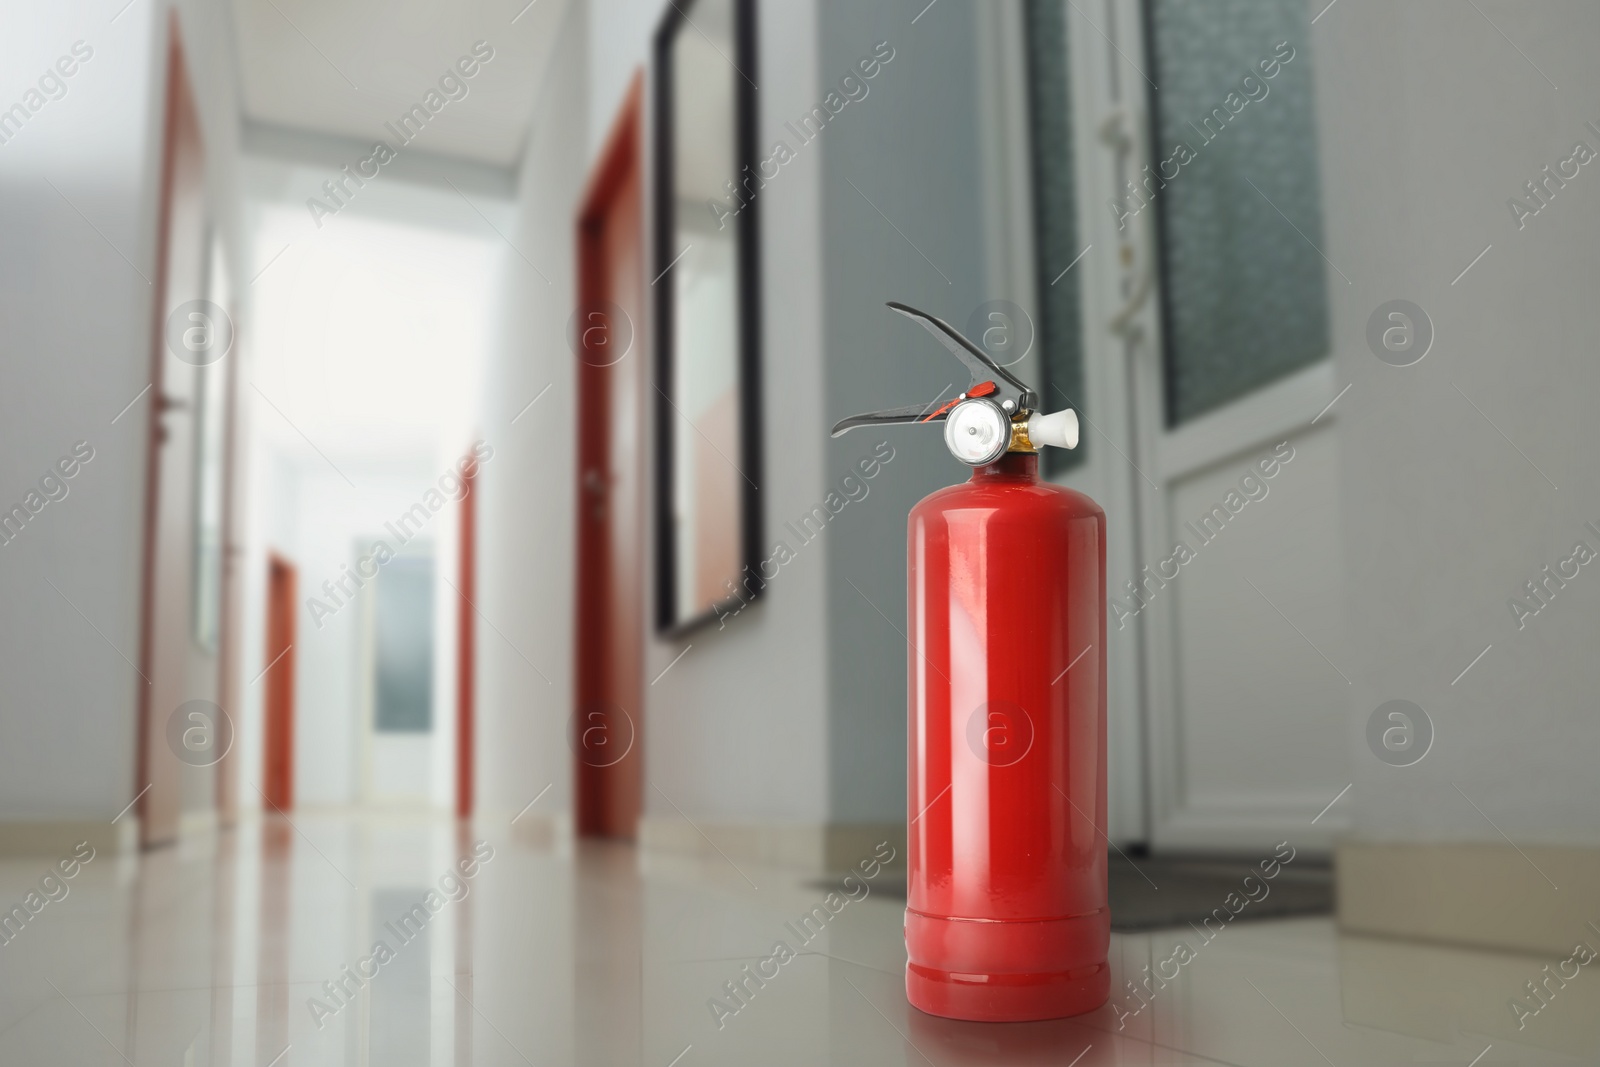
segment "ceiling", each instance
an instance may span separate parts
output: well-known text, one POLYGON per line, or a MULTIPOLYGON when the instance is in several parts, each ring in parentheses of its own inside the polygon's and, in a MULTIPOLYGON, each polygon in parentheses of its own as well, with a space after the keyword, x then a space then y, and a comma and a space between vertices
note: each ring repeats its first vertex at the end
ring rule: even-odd
POLYGON ((303 129, 370 142, 380 138, 404 153, 396 135, 384 128, 420 103, 462 57, 471 57, 475 43, 483 40, 494 53, 464 85, 467 94, 451 100, 441 91, 433 104, 443 103, 412 142, 417 150, 503 167, 515 167, 525 141, 536 95, 569 0, 394 0, 233 0, 243 106, 247 119, 270 125, 303 129))

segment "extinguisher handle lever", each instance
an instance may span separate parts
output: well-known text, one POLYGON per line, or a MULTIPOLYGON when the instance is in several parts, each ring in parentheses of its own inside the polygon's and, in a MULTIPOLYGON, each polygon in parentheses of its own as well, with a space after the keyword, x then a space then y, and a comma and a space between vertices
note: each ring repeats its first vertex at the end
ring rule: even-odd
POLYGON ((832 429, 833 438, 857 426, 942 421, 959 402, 971 399, 987 399, 1001 420, 1033 410, 1038 402, 1038 395, 1007 369, 996 364, 985 352, 942 319, 899 302, 891 301, 887 305, 898 313, 919 323, 951 354, 955 356, 971 376, 971 383, 956 399, 941 406, 938 399, 928 405, 911 405, 863 413, 841 420, 832 429))
POLYGON ((897 301, 889 301, 886 306, 906 317, 921 324, 945 349, 962 363, 972 376, 972 383, 976 385, 987 379, 998 380, 997 394, 1003 399, 1008 398, 1012 400, 1016 408, 1032 408, 1037 402, 1037 397, 1028 386, 1008 370, 995 363, 984 351, 942 319, 897 301))
POLYGON ((855 415, 840 421, 832 428, 831 437, 837 437, 857 426, 924 422, 942 416, 938 398, 932 402, 921 405, 912 405, 855 415))

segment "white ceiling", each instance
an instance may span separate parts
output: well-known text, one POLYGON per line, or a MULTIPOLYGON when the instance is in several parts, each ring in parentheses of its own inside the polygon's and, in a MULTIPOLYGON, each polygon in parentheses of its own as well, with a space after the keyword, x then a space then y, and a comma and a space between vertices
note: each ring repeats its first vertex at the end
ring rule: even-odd
POLYGON ((245 117, 260 122, 370 141, 381 139, 399 149, 396 137, 384 128, 419 102, 480 39, 493 48, 493 57, 468 81, 466 97, 448 101, 413 142, 414 149, 500 166, 514 166, 525 141, 534 102, 567 0, 466 0, 233 0, 245 117))

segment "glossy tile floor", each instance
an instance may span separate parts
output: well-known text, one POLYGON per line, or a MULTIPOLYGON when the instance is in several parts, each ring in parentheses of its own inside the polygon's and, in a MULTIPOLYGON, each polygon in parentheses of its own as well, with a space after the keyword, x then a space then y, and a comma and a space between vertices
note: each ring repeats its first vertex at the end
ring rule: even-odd
POLYGON ((506 1065, 1051 1064, 1331 1065, 1593 1063, 1600 1061, 1600 976, 1582 971, 1520 1030, 1507 1002, 1554 960, 1342 937, 1326 919, 1267 920, 1233 926, 1206 944, 1191 929, 1113 936, 1114 987, 1169 957, 1180 939, 1195 955, 1139 1012, 1131 993, 1081 1019, 1022 1025, 957 1024, 922 1015, 907 1005, 901 987, 900 901, 878 892, 850 902, 803 948, 789 927, 826 895, 794 871, 639 854, 629 847, 531 843, 489 826, 467 832, 444 820, 312 813, 260 822, 139 857, 96 856, 68 880, 43 882, 54 862, 46 857, 0 861, 0 902, 38 908, 0 947, 0 1065, 506 1065), (740 1003, 724 989, 782 939, 800 952, 740 1003))

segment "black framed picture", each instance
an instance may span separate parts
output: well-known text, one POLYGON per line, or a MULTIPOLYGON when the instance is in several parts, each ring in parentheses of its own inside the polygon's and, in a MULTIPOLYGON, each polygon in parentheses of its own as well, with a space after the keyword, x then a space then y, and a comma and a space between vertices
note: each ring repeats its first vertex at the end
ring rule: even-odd
POLYGON ((735 614, 762 592, 760 470, 758 163, 756 133, 754 4, 749 0, 673 0, 655 34, 653 78, 654 135, 652 275, 656 352, 656 611, 658 632, 679 633, 735 614))

